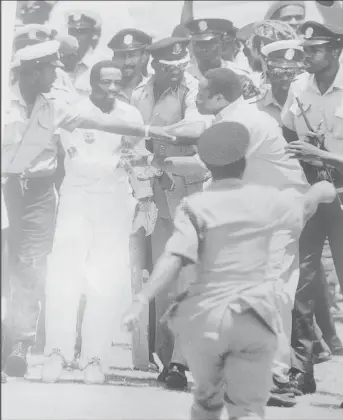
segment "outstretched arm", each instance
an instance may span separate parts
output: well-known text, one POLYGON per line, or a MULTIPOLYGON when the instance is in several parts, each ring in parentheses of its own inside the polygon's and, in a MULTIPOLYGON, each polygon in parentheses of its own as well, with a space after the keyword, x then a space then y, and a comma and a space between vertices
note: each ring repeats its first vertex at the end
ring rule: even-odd
POLYGON ((185 25, 188 22, 194 19, 194 7, 193 0, 185 0, 184 3, 181 14, 181 22, 180 20, 181 25, 185 25))

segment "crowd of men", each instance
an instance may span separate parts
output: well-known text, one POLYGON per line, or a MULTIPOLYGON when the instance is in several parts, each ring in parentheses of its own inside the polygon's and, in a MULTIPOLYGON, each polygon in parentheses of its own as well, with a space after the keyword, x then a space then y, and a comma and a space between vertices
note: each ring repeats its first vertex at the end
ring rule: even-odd
MULTIPOLYGON (((123 319, 124 326, 133 331, 133 366, 139 370, 157 369, 156 354, 164 366, 157 379, 171 389, 187 389, 186 371, 191 370, 196 386, 191 418, 218 419, 225 403, 231 418, 240 418, 251 411, 263 418, 264 405, 294 407, 297 396, 316 392, 314 365, 343 352, 330 309, 330 294, 321 259, 324 243, 328 241, 341 290, 343 282, 343 70, 342 66, 343 26, 306 20, 306 7, 303 1, 277 1, 262 20, 238 29, 229 19, 194 19, 193 2, 185 0, 180 21, 169 38, 156 40, 141 30, 130 28, 115 32, 107 45, 113 60, 100 58, 97 50, 102 28, 101 17, 85 9, 67 11, 65 18, 68 35, 49 27, 49 14, 56 2, 24 2, 20 25, 15 29, 11 70, 11 93, 2 143, 2 224, 3 292, 7 304, 2 319, 2 382, 7 376, 25 377, 28 351, 43 351, 46 357, 41 376, 42 382, 58 382, 65 369, 82 369, 85 383, 104 384, 115 334, 119 334, 124 299, 133 292, 133 303, 123 319)), ((343 11, 342 2, 315 2, 324 15, 343 11)))

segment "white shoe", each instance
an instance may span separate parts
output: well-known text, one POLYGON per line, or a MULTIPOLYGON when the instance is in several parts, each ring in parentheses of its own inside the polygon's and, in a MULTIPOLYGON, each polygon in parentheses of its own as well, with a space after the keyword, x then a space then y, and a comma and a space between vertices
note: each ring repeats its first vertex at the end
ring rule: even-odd
POLYGON ((53 349, 53 350, 47 361, 43 365, 41 377, 42 382, 49 383, 56 383, 60 379, 64 366, 66 362, 59 349, 53 349))
POLYGON ((95 357, 90 361, 92 362, 88 363, 84 370, 84 383, 87 384, 104 384, 105 382, 105 375, 102 370, 100 362, 100 358, 95 357))

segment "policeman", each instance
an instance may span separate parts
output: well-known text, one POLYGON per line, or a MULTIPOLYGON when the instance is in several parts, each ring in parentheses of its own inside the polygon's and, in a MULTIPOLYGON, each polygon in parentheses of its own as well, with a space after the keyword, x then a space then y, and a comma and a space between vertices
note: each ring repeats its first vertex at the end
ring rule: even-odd
POLYGON ((24 25, 29 24, 43 24, 47 22, 49 18, 51 12, 57 1, 53 0, 53 1, 44 0, 42 1, 32 0, 34 1, 21 1, 19 5, 19 15, 24 25))
POLYGON ((112 59, 117 66, 122 71, 123 79, 122 81, 123 85, 120 93, 127 102, 130 102, 133 90, 146 81, 147 73, 147 66, 149 58, 149 55, 146 51, 146 47, 152 44, 152 37, 142 31, 134 29, 125 29, 116 33, 107 45, 113 52, 113 57, 112 59))
POLYGON ((223 19, 198 19, 189 21, 184 26, 190 31, 192 44, 192 49, 195 59, 191 64, 187 70, 192 76, 199 79, 209 70, 213 68, 225 67, 235 70, 240 74, 248 74, 246 70, 238 68, 233 61, 226 61, 222 59, 222 44, 224 36, 231 36, 235 35, 236 31, 231 21, 223 19))
POLYGON ((231 21, 223 19, 198 19, 190 21, 185 25, 191 34, 193 58, 190 65, 187 70, 192 76, 200 80, 208 70, 215 68, 228 68, 232 70, 240 76, 242 85, 244 88, 244 94, 245 100, 254 96, 259 92, 253 81, 248 66, 240 66, 234 61, 229 61, 222 58, 223 45, 225 38, 229 37, 230 39, 235 38, 236 30, 231 21))
POLYGON ((76 10, 69 10, 65 13, 65 17, 68 31, 68 34, 76 38, 78 42, 78 48, 77 53, 70 56, 67 65, 66 70, 70 76, 78 93, 87 97, 88 97, 91 91, 91 87, 89 83, 89 76, 90 70, 94 64, 100 60, 97 48, 101 35, 102 26, 101 18, 94 12, 84 9, 80 9, 76 10))
POLYGON ((224 406, 230 419, 241 419, 251 417, 263 419, 271 380, 271 367, 277 343, 277 310, 274 299, 275 295, 274 282, 266 279, 269 253, 269 243, 273 228, 291 230, 293 235, 298 238, 305 220, 312 215, 319 202, 333 202, 335 194, 334 189, 328 182, 312 187, 312 191, 299 197, 293 189, 279 190, 270 186, 245 183, 242 179, 246 165, 245 156, 249 147, 249 131, 241 124, 233 122, 222 122, 205 131, 198 141, 199 155, 212 172, 213 184, 205 191, 186 198, 178 208, 174 223, 174 232, 157 264, 149 281, 123 318, 123 324, 130 330, 134 329, 147 302, 175 281, 182 267, 194 263, 197 268, 197 276, 186 292, 179 296, 168 312, 169 324, 174 332, 179 335, 195 383, 192 408, 189 418, 220 420, 224 406), (251 197, 259 197, 255 204, 251 207, 251 197))
POLYGON ((12 88, 10 108, 6 116, 2 145, 2 170, 6 180, 4 194, 9 216, 9 247, 13 256, 11 279, 13 290, 10 308, 6 317, 5 323, 11 334, 13 344, 11 353, 7 359, 6 371, 14 376, 24 376, 27 366, 26 357, 28 347, 34 343, 39 311, 39 302, 44 298, 44 290, 46 261, 51 249, 55 223, 56 205, 56 194, 54 188, 54 173, 56 169, 57 143, 53 133, 60 127, 71 131, 78 126, 126 135, 143 136, 151 136, 169 140, 174 138, 169 135, 164 135, 164 130, 159 127, 145 127, 141 124, 127 123, 119 117, 103 115, 99 116, 93 108, 87 111, 74 104, 74 97, 70 100, 70 93, 52 86, 56 78, 55 67, 63 65, 58 59, 59 41, 48 41, 23 48, 16 53, 14 60, 20 62, 19 81, 12 88))
MULTIPOLYGON (((155 72, 154 76, 135 90, 131 101, 141 112, 144 122, 169 127, 180 122, 198 123, 202 131, 205 125, 196 108, 195 99, 197 92, 197 81, 184 71, 189 62, 189 54, 187 50, 189 39, 176 37, 163 39, 147 48, 153 59, 151 65, 155 72)), ((196 152, 193 146, 180 146, 154 141, 151 149, 155 155, 153 163, 158 169, 165 170, 159 178, 154 178, 153 183, 154 200, 158 209, 156 225, 152 235, 152 256, 155 263, 172 232, 172 221, 176 207, 183 197, 202 189, 207 170, 202 169, 201 173, 196 174, 188 173, 179 174, 177 164, 166 171, 165 160, 185 156, 195 157, 196 152)), ((164 370, 158 379, 166 380, 168 386, 176 388, 183 388, 187 385, 184 363, 180 355, 173 354, 174 340, 166 325, 160 324, 160 320, 181 285, 185 286, 190 281, 193 274, 191 267, 181 273, 179 285, 174 285, 167 291, 156 298, 156 351, 164 366, 164 370), (175 363, 169 366, 170 362, 175 363)))
POLYGON ((265 16, 265 20, 279 20, 287 23, 292 26, 297 31, 305 19, 305 1, 275 1, 268 10, 265 16))
MULTIPOLYGON (((342 67, 339 62, 339 57, 342 51, 343 43, 343 32, 342 28, 309 21, 303 24, 300 30, 304 38, 303 44, 307 72, 301 75, 292 83, 287 100, 282 113, 282 121, 284 125, 284 134, 289 142, 294 140, 307 141, 330 152, 342 155, 343 151, 342 135, 343 131, 342 118, 342 67)), ((292 344, 297 357, 291 376, 295 387, 305 394, 315 392, 316 385, 313 375, 312 353, 313 327, 313 301, 320 288, 318 272, 320 265, 320 260, 325 240, 328 237, 338 278, 343 279, 343 264, 341 256, 343 232, 343 215, 337 199, 334 203, 320 206, 316 213, 306 225, 300 240, 300 278, 295 302, 293 327, 293 339, 292 344)), ((308 179, 312 183, 324 178, 330 178, 317 161, 304 163, 304 168, 308 179)), ((336 173, 331 173, 339 192, 343 185, 342 176, 336 173)), ((328 343, 332 348, 335 343, 328 343)), ((336 343, 340 348, 342 343, 336 343)))
POLYGON ((261 94, 248 101, 255 104, 259 109, 268 113, 278 121, 281 127, 281 110, 286 101, 290 85, 296 76, 305 71, 303 62, 304 58, 303 48, 299 44, 299 40, 286 40, 282 41, 277 41, 266 45, 260 50, 265 63, 265 78, 267 82, 261 94))
MULTIPOLYGON (((262 47, 261 53, 266 64, 266 79, 268 83, 262 94, 258 97, 251 100, 259 109, 268 113, 272 116, 282 125, 281 118, 281 110, 286 101, 290 85, 296 76, 304 71, 304 56, 303 49, 298 40, 287 40, 285 41, 277 41, 262 47)), ((316 310, 320 315, 318 321, 324 332, 325 337, 337 336, 333 320, 329 310, 330 304, 328 300, 329 292, 323 268, 321 271, 322 277, 321 285, 326 289, 322 291, 320 299, 316 299, 316 310)), ((316 353, 320 359, 327 358, 330 353, 327 346, 322 339, 322 334, 318 326, 316 327, 318 342, 316 353)), ((293 302, 294 296, 291 297, 293 302)))

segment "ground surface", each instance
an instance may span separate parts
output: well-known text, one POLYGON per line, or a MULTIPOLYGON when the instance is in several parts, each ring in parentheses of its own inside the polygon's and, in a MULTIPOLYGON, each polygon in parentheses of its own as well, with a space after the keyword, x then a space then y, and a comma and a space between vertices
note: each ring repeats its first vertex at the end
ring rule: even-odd
MULTIPOLYGON (((96 420, 115 419, 150 419, 167 420, 186 419, 192 399, 190 392, 174 392, 166 390, 155 381, 156 374, 132 371, 130 367, 130 351, 124 347, 117 346, 113 348, 113 364, 117 367, 111 371, 111 380, 107 385, 99 386, 83 385, 82 380, 82 373, 77 371, 68 377, 66 372, 62 383, 47 385, 39 382, 40 364, 43 358, 35 356, 30 359, 30 380, 18 380, 10 378, 8 383, 2 386, 2 420, 27 420, 36 419, 53 420, 62 419, 79 420, 92 419, 96 420)), ((318 389, 316 394, 299 398, 298 403, 293 409, 267 407, 267 420, 284 419, 305 420, 310 419, 343 419, 343 410, 338 408, 343 399, 343 357, 336 356, 329 362, 316 366, 316 374, 318 389)), ((339 334, 343 340, 343 323, 337 323, 339 334)))

